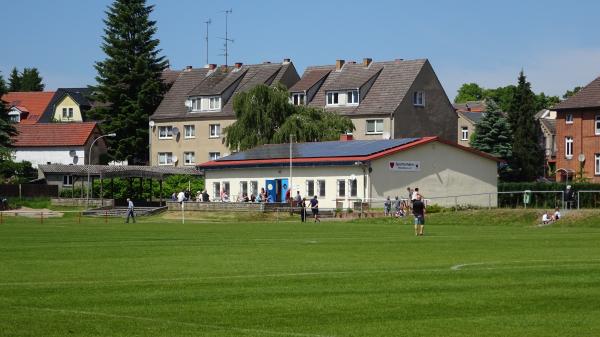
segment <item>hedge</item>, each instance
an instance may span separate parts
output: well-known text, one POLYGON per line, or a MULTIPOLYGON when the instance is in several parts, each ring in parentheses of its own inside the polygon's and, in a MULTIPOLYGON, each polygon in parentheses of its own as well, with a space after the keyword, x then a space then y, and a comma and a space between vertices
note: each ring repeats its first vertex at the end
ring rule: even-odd
MULTIPOLYGON (((536 182, 529 183, 517 182, 498 183, 498 192, 521 192, 526 190, 535 191, 566 191, 566 184, 555 182, 550 183, 536 182)), ((530 203, 527 207, 536 208, 547 208, 562 207, 562 194, 558 193, 532 193, 530 203)), ((498 195, 498 207, 523 207, 523 193, 513 193, 505 194, 503 193, 498 195)), ((596 193, 581 193, 579 203, 581 208, 596 208, 600 207, 600 192, 596 193)), ((574 191, 573 207, 577 207, 577 191, 600 191, 600 184, 588 183, 569 183, 574 191)))

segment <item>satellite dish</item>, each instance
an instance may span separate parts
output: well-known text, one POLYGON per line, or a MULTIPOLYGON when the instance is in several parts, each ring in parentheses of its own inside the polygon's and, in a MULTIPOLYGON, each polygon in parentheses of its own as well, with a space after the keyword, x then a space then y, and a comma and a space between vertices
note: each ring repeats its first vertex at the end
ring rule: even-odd
POLYGON ((390 139, 390 132, 383 132, 382 135, 382 139, 390 139))
POLYGON ((178 157, 177 156, 173 156, 172 159, 173 163, 177 163, 178 161, 178 157))
POLYGON ((72 157, 76 157, 77 155, 75 150, 70 150, 69 152, 69 156, 72 157))
POLYGON ((149 120, 149 125, 151 128, 155 126, 155 123, 152 119, 150 122, 149 120))
POLYGON ((179 129, 177 127, 173 127, 172 129, 172 133, 175 137, 176 136, 179 134, 179 129))

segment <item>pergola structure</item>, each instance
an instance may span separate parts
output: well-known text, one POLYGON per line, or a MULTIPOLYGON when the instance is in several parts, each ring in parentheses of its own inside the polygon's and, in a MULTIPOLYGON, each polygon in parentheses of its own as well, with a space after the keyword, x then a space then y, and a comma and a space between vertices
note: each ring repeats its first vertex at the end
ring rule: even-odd
MULTIPOLYGON (((111 191, 111 198, 114 198, 114 178, 126 178, 129 182, 129 190, 133 193, 133 179, 140 178, 140 188, 138 196, 141 198, 144 188, 144 180, 148 180, 150 192, 152 191, 153 181, 157 179, 160 189, 160 204, 163 205, 163 199, 162 182, 167 176, 176 175, 182 175, 203 176, 202 172, 193 167, 153 166, 121 166, 99 165, 73 165, 51 164, 47 165, 39 165, 38 169, 48 182, 56 181, 56 176, 60 176, 61 183, 64 175, 72 177, 73 195, 76 182, 81 182, 81 198, 89 175, 91 187, 96 179, 101 179, 100 190, 100 198, 103 198, 103 186, 104 179, 110 179, 111 191)), ((150 193, 150 202, 152 202, 152 193, 150 193)), ((91 193, 90 197, 94 197, 91 193)))

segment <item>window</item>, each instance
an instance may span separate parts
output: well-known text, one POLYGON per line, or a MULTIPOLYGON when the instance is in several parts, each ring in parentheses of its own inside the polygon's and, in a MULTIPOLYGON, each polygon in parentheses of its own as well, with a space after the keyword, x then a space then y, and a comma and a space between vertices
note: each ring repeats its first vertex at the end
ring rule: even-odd
POLYGON ((20 121, 20 113, 17 111, 12 111, 10 112, 9 113, 9 118, 10 122, 15 123, 19 123, 20 121))
POLYGON ((600 175, 600 154, 595 154, 595 175, 600 175))
POLYGON ((595 118, 595 135, 600 135, 600 115, 596 115, 595 118))
POLYGON ((221 109, 221 99, 218 95, 213 97, 199 97, 190 99, 188 104, 190 111, 196 111, 194 112, 203 111, 217 111, 221 109))
POLYGON ((221 183, 223 191, 230 197, 231 197, 230 190, 230 183, 228 181, 224 181, 221 183))
POLYGON ((317 192, 319 197, 325 197, 326 193, 326 187, 325 180, 317 180, 317 187, 318 191, 317 192))
POLYGON ((211 97, 209 98, 208 99, 208 104, 209 102, 208 110, 220 110, 221 106, 221 98, 219 97, 211 97))
POLYGON ((306 183, 306 192, 307 196, 311 197, 315 195, 315 187, 314 180, 307 180, 306 183))
POLYGON ((209 160, 213 161, 219 159, 220 157, 220 152, 209 152, 209 160))
POLYGON ((73 184, 73 176, 71 175, 64 175, 63 178, 63 186, 72 186, 73 184))
POLYGON ((346 195, 346 184, 345 180, 337 180, 337 196, 340 197, 345 197, 346 195))
POLYGON ((159 165, 172 165, 173 163, 173 159, 172 152, 159 152, 158 155, 158 161, 159 165))
POLYGON ((173 127, 171 126, 159 126, 158 130, 159 132, 159 139, 172 139, 173 137, 173 127))
POLYGON ((248 182, 244 181, 243 181, 241 182, 240 183, 240 189, 242 196, 248 196, 248 182))
POLYGON ((62 111, 62 117, 66 119, 69 119, 73 118, 73 108, 63 108, 62 111))
POLYGON ((349 181, 348 179, 349 191, 350 197, 357 197, 357 179, 350 179, 349 181))
POLYGON ((296 93, 292 95, 292 101, 293 105, 305 105, 305 94, 303 93, 296 93))
POLYGON ((418 106, 425 106, 425 93, 422 91, 415 91, 413 94, 413 105, 418 106))
POLYGON ((566 124, 573 124, 573 114, 569 113, 570 114, 566 114, 566 119, 565 117, 566 124))
POLYGON ((469 132, 468 127, 463 126, 461 129, 461 133, 462 137, 461 140, 464 141, 468 141, 469 139, 469 132))
POLYGON ((565 138, 565 157, 569 159, 573 157, 573 137, 569 136, 565 138))
POLYGON ((220 129, 220 124, 210 124, 209 127, 209 138, 218 138, 220 137, 221 127, 220 129))
POLYGON ((195 153, 193 152, 184 152, 184 165, 194 165, 195 163, 195 153))
POLYGON ((338 105, 339 103, 339 93, 337 92, 328 92, 327 95, 327 105, 338 105))
POLYGON ((256 181, 250 181, 250 195, 257 195, 258 193, 258 182, 256 181))
POLYGON ((195 125, 184 125, 184 137, 187 138, 195 138, 195 125))
POLYGON ((366 123, 366 134, 382 134, 383 132, 383 119, 377 119, 375 120, 367 120, 366 123))
POLYGON ((220 182, 213 182, 213 194, 212 199, 215 200, 220 200, 220 190, 221 190, 220 186, 220 182))
POLYGON ((359 104, 359 91, 357 90, 347 91, 347 104, 359 104))

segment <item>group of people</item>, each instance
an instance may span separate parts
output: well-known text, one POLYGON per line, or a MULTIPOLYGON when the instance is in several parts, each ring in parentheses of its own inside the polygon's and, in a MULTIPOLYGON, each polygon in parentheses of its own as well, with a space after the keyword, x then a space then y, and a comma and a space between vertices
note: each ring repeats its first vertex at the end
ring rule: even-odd
POLYGON ((542 224, 546 225, 559 220, 561 217, 560 209, 558 207, 554 210, 556 211, 552 214, 549 214, 551 213, 547 211, 542 214, 542 224))
POLYGON ((394 200, 391 200, 389 195, 384 202, 384 216, 390 216, 403 217, 411 212, 411 209, 414 217, 415 233, 416 236, 424 236, 425 212, 425 204, 422 196, 419 191, 418 187, 413 189, 407 186, 408 200, 400 200, 397 195, 394 200))
POLYGON ((316 195, 313 196, 313 198, 307 201, 306 198, 302 197, 298 190, 297 193, 292 201, 292 206, 300 208, 300 214, 301 222, 306 222, 307 216, 306 210, 307 206, 311 208, 311 212, 314 218, 314 222, 320 222, 319 209, 319 203, 318 199, 316 195), (308 201, 308 206, 307 204, 308 201))
POLYGON ((185 190, 187 191, 174 192, 171 196, 171 200, 179 202, 179 203, 191 201, 202 202, 208 202, 209 200, 209 195, 206 190, 201 191, 197 191, 195 198, 194 198, 189 190, 185 190))

